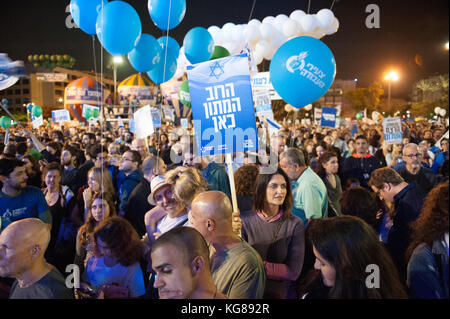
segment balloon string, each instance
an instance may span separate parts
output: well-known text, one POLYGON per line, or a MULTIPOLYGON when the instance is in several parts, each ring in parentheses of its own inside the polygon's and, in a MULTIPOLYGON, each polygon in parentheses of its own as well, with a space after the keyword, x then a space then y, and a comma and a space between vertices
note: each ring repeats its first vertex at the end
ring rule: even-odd
POLYGON ((308 13, 309 15, 310 11, 311 0, 309 0, 308 2, 308 6, 307 15, 308 13))
POLYGON ((253 12, 255 6, 256 0, 254 0, 253 3, 252 7, 248 21, 250 22, 253 12))
MULTIPOLYGON (((104 79, 103 74, 103 55, 104 53, 102 45, 101 47, 101 51, 100 55, 101 59, 101 83, 100 81, 101 88, 101 95, 100 99, 102 100, 101 102, 103 102, 104 95, 103 82, 104 79)), ((103 120, 101 122, 101 140, 103 137, 103 122, 105 119, 105 115, 104 110, 103 103, 100 103, 100 107, 102 111, 103 120)), ((102 178, 101 191, 103 194, 104 190, 104 186, 103 184, 104 178, 104 165, 101 166, 102 174, 102 178)), ((101 4, 102 5, 102 9, 101 11, 103 15, 103 13, 104 4, 103 0, 101 4)), ((101 144, 101 151, 103 154, 103 144, 101 144)), ((102 24, 104 23, 103 16, 102 14, 102 24)), ((95 70, 96 74, 97 77, 97 70, 95 70)), ((102 27, 103 29, 103 24, 102 27)), ((115 91, 114 94, 116 93, 115 91)))
MULTIPOLYGON (((170 0, 169 3, 168 23, 167 24, 166 37, 165 54, 164 58, 163 79, 163 83, 165 82, 166 68, 167 57, 168 47, 168 40, 170 27, 171 7, 172 0, 170 0)), ((159 91, 161 95, 161 99, 160 112, 161 126, 162 124, 162 118, 163 120, 162 113, 162 106, 164 98, 161 87, 161 85, 159 85, 159 91)), ((158 139, 157 152, 157 157, 159 157, 159 153, 161 140, 161 134, 156 135, 158 139)))
POLYGON ((330 8, 331 11, 334 5, 335 1, 336 0, 333 0, 332 4, 330 8))

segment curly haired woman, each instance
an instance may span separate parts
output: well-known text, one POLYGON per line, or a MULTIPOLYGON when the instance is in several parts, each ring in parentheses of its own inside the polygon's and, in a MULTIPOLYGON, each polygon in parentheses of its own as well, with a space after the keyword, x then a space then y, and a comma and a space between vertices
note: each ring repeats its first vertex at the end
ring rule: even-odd
POLYGON ((449 299, 449 181, 432 189, 425 200, 421 214, 412 226, 413 230, 413 240, 407 251, 407 256, 411 256, 409 260, 408 269, 408 284, 412 298, 427 299, 449 299))

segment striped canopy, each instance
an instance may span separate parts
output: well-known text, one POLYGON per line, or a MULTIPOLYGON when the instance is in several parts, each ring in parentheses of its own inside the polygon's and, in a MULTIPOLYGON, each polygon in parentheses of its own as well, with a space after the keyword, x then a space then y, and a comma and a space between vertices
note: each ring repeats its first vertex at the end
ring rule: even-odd
POLYGON ((89 104, 98 105, 103 103, 105 91, 101 84, 89 77, 86 76, 79 79, 73 81, 69 83, 65 90, 65 104, 89 104))
POLYGON ((118 91, 120 99, 120 104, 126 106, 131 105, 138 106, 144 106, 151 103, 154 97, 153 91, 156 87, 154 85, 149 79, 138 73, 130 76, 121 82, 118 87, 118 91))
POLYGON ((140 86, 138 87, 147 86, 153 86, 152 82, 151 81, 140 74, 138 73, 139 74, 135 74, 128 77, 119 84, 118 88, 122 87, 123 86, 140 86))

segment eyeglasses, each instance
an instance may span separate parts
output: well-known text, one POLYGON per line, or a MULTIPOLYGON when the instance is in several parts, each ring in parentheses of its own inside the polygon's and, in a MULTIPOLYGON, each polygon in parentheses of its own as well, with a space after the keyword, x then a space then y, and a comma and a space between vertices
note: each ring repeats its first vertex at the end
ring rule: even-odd
POLYGON ((422 155, 418 153, 414 154, 405 155, 405 156, 411 159, 415 157, 418 158, 420 158, 422 155))

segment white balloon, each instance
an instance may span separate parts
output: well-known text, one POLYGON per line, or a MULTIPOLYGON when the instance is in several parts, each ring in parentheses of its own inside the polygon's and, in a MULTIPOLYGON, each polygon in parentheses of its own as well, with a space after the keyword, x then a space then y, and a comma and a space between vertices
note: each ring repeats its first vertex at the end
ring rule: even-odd
POLYGON ((331 25, 328 29, 324 31, 325 35, 330 35, 336 33, 339 28, 339 22, 337 18, 335 16, 331 25))
POLYGON ((294 11, 290 14, 289 18, 294 20, 298 22, 299 23, 301 18, 307 14, 304 11, 300 10, 296 10, 294 11))
POLYGON ((446 109, 441 109, 439 114, 440 114, 441 117, 444 117, 446 114, 446 109))
POLYGON ((276 18, 272 16, 269 16, 265 17, 262 21, 262 23, 266 23, 273 24, 273 23, 275 19, 276 18))
POLYGON ((439 107, 435 107, 434 112, 436 114, 440 114, 441 108, 439 107))
POLYGON ((277 16, 274 21, 273 24, 278 31, 282 32, 283 30, 283 26, 285 22, 289 20, 289 19, 286 15, 282 14, 281 14, 277 16))
POLYGON ((301 109, 293 106, 292 105, 292 110, 295 112, 297 112, 301 109))
POLYGON ((225 24, 224 24, 222 28, 223 41, 232 41, 232 36, 233 30, 236 24, 229 22, 225 24))
POLYGON ((307 14, 300 19, 300 23, 301 31, 304 33, 309 33, 313 32, 317 25, 315 16, 307 14))
POLYGON ((243 34, 248 43, 252 43, 259 40, 261 37, 261 35, 258 27, 254 25, 247 25, 249 26, 245 27, 243 34))
POLYGON ((274 26, 266 22, 263 22, 259 28, 260 33, 261 35, 261 39, 266 40, 270 40, 272 36, 274 33, 274 26))
POLYGON ((261 56, 259 52, 255 50, 252 54, 253 54, 253 57, 256 65, 258 65, 262 62, 264 57, 262 55, 261 56))
POLYGON ((323 29, 318 28, 309 35, 317 39, 321 39, 321 38, 326 35, 325 34, 322 30, 323 29))
POLYGON ((263 57, 264 57, 270 53, 270 50, 271 48, 268 42, 264 40, 260 40, 256 45, 256 52, 263 57))
POLYGON ((290 112, 292 111, 292 106, 288 104, 285 104, 284 110, 289 113, 290 112))
POLYGON ((308 111, 312 110, 312 104, 309 104, 304 107, 306 111, 308 111))
POLYGON ((234 42, 241 42, 243 39, 243 33, 244 29, 243 26, 239 25, 237 25, 232 28, 232 35, 231 37, 234 42))
POLYGON ((299 29, 299 24, 294 19, 290 19, 286 21, 283 26, 283 33, 286 38, 290 38, 296 35, 298 32, 300 28, 299 29))
POLYGON ((220 45, 220 43, 222 43, 224 39, 223 35, 223 31, 220 28, 216 26, 211 26, 213 27, 208 28, 208 30, 212 37, 215 44, 216 45, 220 45))
POLYGON ((318 27, 325 29, 326 29, 331 26, 334 16, 333 12, 329 9, 321 9, 316 15, 316 19, 318 27))
POLYGON ((260 21, 256 19, 251 19, 253 20, 249 21, 247 25, 249 26, 253 26, 258 27, 262 24, 261 23, 260 21))

